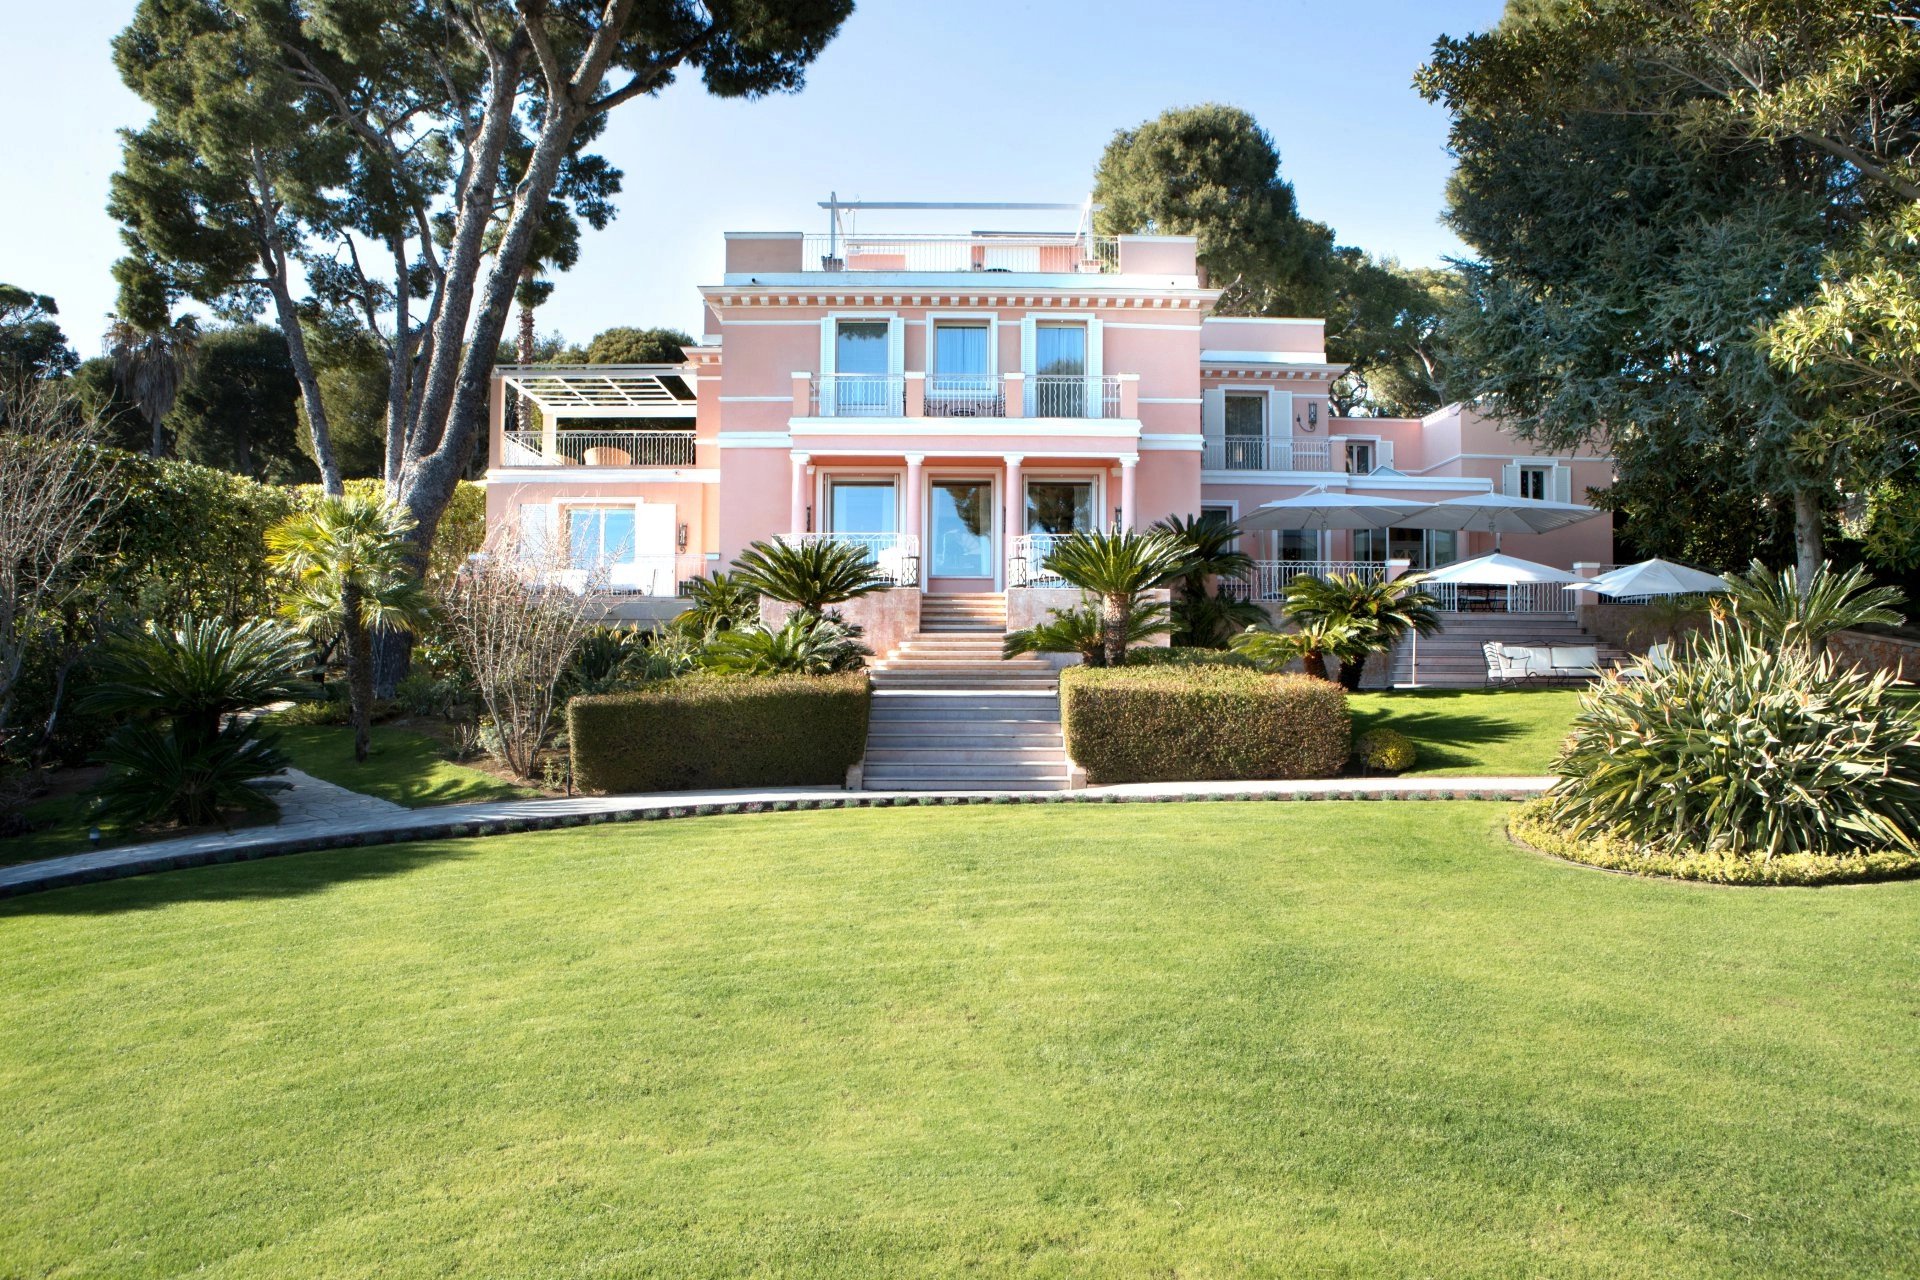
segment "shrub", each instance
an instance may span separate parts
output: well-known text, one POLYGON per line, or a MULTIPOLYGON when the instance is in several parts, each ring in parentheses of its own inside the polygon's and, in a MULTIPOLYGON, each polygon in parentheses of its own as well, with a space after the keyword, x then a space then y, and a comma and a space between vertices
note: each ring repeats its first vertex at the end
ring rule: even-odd
POLYGON ((829 676, 724 677, 692 676, 630 693, 573 699, 567 717, 574 780, 582 790, 622 793, 704 788, 839 785, 865 752, 869 697, 864 672, 829 676))
POLYGON ((1337 775, 1349 757, 1351 730, 1344 691, 1332 683, 1298 675, 1268 675, 1245 669, 1212 664, 1111 670, 1072 668, 1061 679, 1062 718, 1069 754, 1096 784, 1224 779, 1296 779, 1337 775))
POLYGON ((285 768, 286 761, 268 738, 258 735, 251 724, 231 723, 207 741, 193 738, 176 725, 163 732, 149 724, 130 724, 115 734, 99 754, 110 771, 100 812, 103 818, 137 825, 168 818, 189 826, 214 822, 232 811, 272 813, 276 805, 250 783, 285 768))
POLYGON ((716 674, 761 676, 792 675, 816 676, 859 669, 872 651, 858 640, 858 631, 832 615, 822 617, 796 611, 780 628, 770 629, 757 625, 736 627, 715 633, 698 657, 699 666, 716 674))
POLYGON ((1771 650, 1748 640, 1738 627, 1717 621, 1706 634, 1694 637, 1669 669, 1638 680, 1606 680, 1584 698, 1558 763, 1549 806, 1572 837, 1613 837, 1649 854, 1723 856, 1763 862, 1786 855, 1853 856, 1891 848, 1920 853, 1920 722, 1892 701, 1889 676, 1841 668, 1833 657, 1794 643, 1771 650))
MULTIPOLYGON (((1090 597, 1082 597, 1087 602, 1080 607, 1051 610, 1048 618, 1034 626, 1007 633, 1003 643, 1003 656, 1010 658, 1024 653, 1077 653, 1089 665, 1099 667, 1107 665, 1105 624, 1097 601, 1090 597)), ((1129 606, 1125 624, 1125 633, 1130 655, 1138 645, 1155 635, 1171 630, 1167 603, 1135 600, 1129 606)))
POLYGON ((1557 817, 1551 799, 1538 799, 1518 808, 1508 823, 1509 834, 1517 841, 1540 852, 1609 870, 1731 885, 1806 885, 1865 882, 1920 874, 1920 854, 1899 850, 1880 850, 1835 856, 1795 853, 1759 860, 1726 853, 1651 851, 1618 836, 1599 835, 1585 838, 1572 834, 1557 817))
POLYGON ((1369 731, 1358 736, 1354 743, 1353 760, 1364 773, 1401 773, 1412 767, 1417 759, 1417 747, 1406 735, 1391 729, 1382 728, 1369 731))
POLYGON ((798 607, 801 611, 817 615, 829 607, 892 587, 864 546, 826 539, 794 543, 779 538, 773 542, 755 541, 736 558, 730 591, 749 590, 798 607))

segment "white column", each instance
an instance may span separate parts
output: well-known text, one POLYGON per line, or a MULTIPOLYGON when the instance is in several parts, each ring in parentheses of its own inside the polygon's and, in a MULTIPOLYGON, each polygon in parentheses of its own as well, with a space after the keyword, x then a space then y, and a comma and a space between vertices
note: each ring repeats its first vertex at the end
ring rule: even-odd
MULTIPOLYGON (((920 540, 924 537, 922 499, 924 454, 906 454, 906 491, 904 501, 904 527, 902 532, 914 540, 915 547, 921 545, 920 540)), ((921 556, 924 576, 924 552, 917 552, 921 556)))
POLYGON ((1005 474, 1003 487, 1004 535, 1003 558, 1010 558, 1014 553, 1018 539, 1024 535, 1025 499, 1023 477, 1023 455, 1009 454, 1004 456, 1005 474))
POLYGON ((1136 471, 1138 460, 1138 455, 1121 456, 1121 525, 1124 530, 1130 530, 1135 527, 1136 517, 1136 471))
POLYGON ((805 532, 808 500, 808 482, 810 455, 803 452, 790 453, 791 460, 791 486, 789 532, 795 534, 805 532))

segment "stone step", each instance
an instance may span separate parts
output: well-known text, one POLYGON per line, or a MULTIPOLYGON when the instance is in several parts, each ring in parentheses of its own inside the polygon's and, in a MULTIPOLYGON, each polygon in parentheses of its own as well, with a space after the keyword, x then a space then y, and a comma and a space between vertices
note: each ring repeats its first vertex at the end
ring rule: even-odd
POLYGON ((907 672, 875 672, 872 684, 877 691, 909 690, 952 690, 979 693, 1017 692, 1026 690, 1053 693, 1058 687, 1050 677, 1036 677, 1029 679, 1013 676, 996 678, 990 681, 972 673, 907 672))
POLYGON ((950 707, 915 706, 883 709, 886 704, 876 703, 870 716, 870 725, 874 728, 908 725, 946 724, 959 729, 969 727, 993 727, 1012 732, 1023 726, 1058 726, 1060 722, 1057 709, 1051 706, 1026 709, 1022 707, 969 705, 950 707))
POLYGON ((914 792, 990 790, 1016 792, 1055 792, 1070 789, 1066 777, 1037 779, 1023 777, 994 780, 975 780, 953 783, 927 779, 907 778, 891 778, 884 782, 869 781, 868 790, 914 792))
POLYGON ((1066 780, 1067 772, 1064 757, 1047 765, 1015 765, 995 763, 955 763, 946 761, 924 764, 906 764, 888 763, 876 768, 863 769, 863 780, 868 787, 884 788, 891 779, 907 780, 946 781, 958 786, 986 786, 1002 781, 1037 781, 1053 779, 1066 780))
POLYGON ((1011 766, 1050 765, 1063 760, 1063 749, 1057 744, 1053 746, 966 746, 958 747, 926 746, 914 747, 869 745, 866 757, 867 769, 878 769, 884 766, 921 766, 995 764, 1011 766))

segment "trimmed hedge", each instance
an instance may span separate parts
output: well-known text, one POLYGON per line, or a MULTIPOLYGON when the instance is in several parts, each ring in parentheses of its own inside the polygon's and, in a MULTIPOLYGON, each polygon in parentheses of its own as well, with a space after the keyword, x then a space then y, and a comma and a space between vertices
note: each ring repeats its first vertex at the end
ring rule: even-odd
POLYGON ((1508 821, 1509 836, 1517 842, 1540 853, 1612 871, 1725 885, 1782 886, 1855 883, 1920 876, 1920 855, 1898 850, 1828 856, 1805 853, 1780 854, 1765 860, 1722 852, 1648 851, 1619 836, 1577 837, 1556 820, 1551 800, 1540 798, 1519 807, 1508 821))
POLYGON ((630 793, 708 788, 843 785, 849 767, 864 758, 869 710, 868 680, 864 671, 831 676, 723 677, 692 676, 663 682, 635 692, 574 698, 568 705, 567 720, 574 782, 583 791, 630 793))
POLYGON ((1166 666, 1180 667, 1207 666, 1251 667, 1251 663, 1244 656, 1231 650, 1186 646, 1168 646, 1139 645, 1128 648, 1127 666, 1155 667, 1166 666))
POLYGON ((1300 675, 1271 675, 1244 668, 1210 664, 1117 669, 1069 668, 1061 676, 1061 709, 1068 753, 1095 784, 1172 781, 1298 779, 1338 776, 1350 757, 1351 729, 1345 693, 1337 684, 1300 675))

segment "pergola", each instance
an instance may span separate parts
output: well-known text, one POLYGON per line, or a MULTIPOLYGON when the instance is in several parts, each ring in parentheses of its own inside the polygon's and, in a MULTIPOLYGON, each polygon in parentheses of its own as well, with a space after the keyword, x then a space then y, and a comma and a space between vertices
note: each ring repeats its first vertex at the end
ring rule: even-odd
POLYGON ((581 365, 503 365, 495 370, 506 388, 537 405, 549 427, 566 418, 617 419, 693 419, 696 415, 696 395, 684 376, 686 367, 678 364, 631 364, 581 365))

